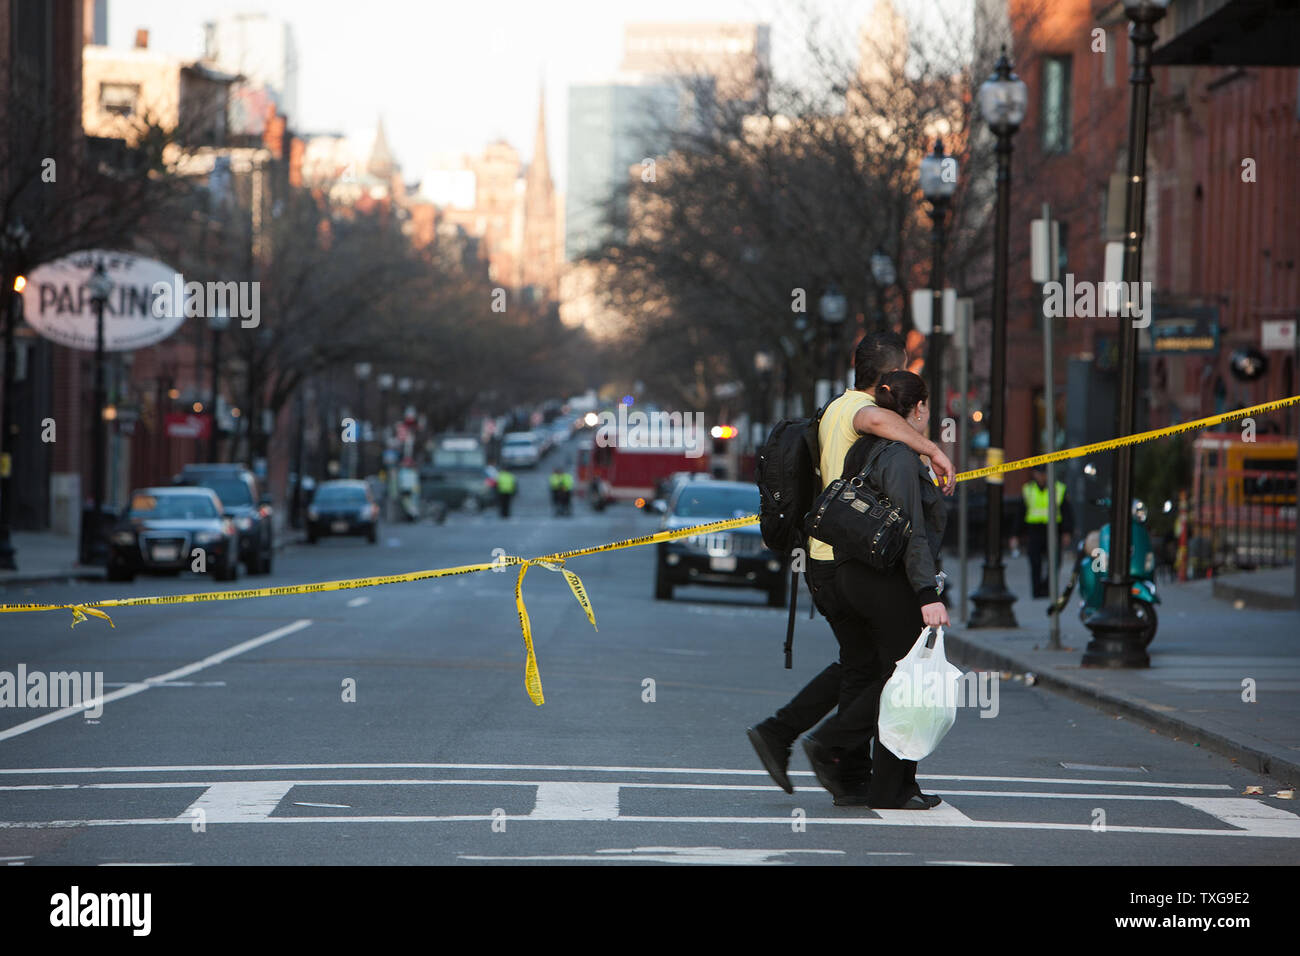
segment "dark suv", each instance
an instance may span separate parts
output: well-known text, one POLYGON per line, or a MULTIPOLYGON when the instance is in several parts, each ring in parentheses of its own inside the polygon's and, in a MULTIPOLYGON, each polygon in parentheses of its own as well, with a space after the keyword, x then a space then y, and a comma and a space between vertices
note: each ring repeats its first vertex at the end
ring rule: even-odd
POLYGON ((233 522, 239 537, 239 554, 249 574, 265 574, 271 572, 273 550, 271 501, 268 495, 259 496, 256 478, 250 470, 239 464, 192 464, 185 466, 175 481, 176 485, 190 485, 209 488, 216 493, 222 504, 224 516, 233 522))

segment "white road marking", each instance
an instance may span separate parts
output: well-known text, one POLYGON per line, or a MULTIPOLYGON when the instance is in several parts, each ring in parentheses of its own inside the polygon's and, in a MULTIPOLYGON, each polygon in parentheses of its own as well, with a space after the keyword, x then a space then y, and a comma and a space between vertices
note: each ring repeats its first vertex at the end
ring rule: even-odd
POLYGON ((254 822, 265 818, 278 807, 279 803, 292 787, 292 783, 271 781, 227 782, 212 785, 179 816, 188 823, 201 818, 207 823, 227 823, 254 822), (196 812, 201 810, 204 816, 198 817, 196 812))
MULTIPOLYGON (((193 765, 144 765, 113 767, 0 768, 1 775, 204 772, 282 771, 295 770, 479 770, 656 774, 694 774, 706 776, 744 776, 767 777, 766 771, 758 769, 687 768, 578 765, 432 763, 291 763, 283 764, 193 765)), ((1229 784, 1161 782, 1118 780, 942 774, 917 774, 917 780, 945 780, 979 782, 1054 784, 1209 790, 1234 790, 1229 784)), ((791 776, 813 777, 811 771, 791 771, 791 776)))
POLYGON ((548 782, 537 785, 537 795, 535 807, 529 816, 533 819, 560 820, 608 820, 618 818, 619 783, 548 782))
POLYGON ((0 741, 15 737, 51 723, 93 708, 98 704, 105 704, 138 694, 158 684, 186 677, 233 657, 296 632, 312 624, 311 619, 301 619, 290 624, 236 645, 178 669, 131 684, 109 694, 73 706, 60 709, 0 731, 0 741))
POLYGON ((972 824, 973 820, 949 803, 945 802, 927 810, 878 809, 873 811, 883 822, 903 826, 929 825, 960 826, 972 824))
MULTIPOLYGON (((532 780, 451 778, 432 779, 428 778, 392 779, 372 778, 347 779, 305 778, 274 781, 296 787, 323 786, 495 786, 595 788, 707 791, 773 792, 771 784, 721 784, 629 781, 623 782, 568 781, 562 782, 532 780)), ((1086 792, 1012 791, 930 788, 931 792, 942 795, 955 796, 1097 800, 1165 801, 1182 799, 1179 795, 1125 794, 1086 792)), ((114 783, 2 785, 0 792, 19 791, 75 790, 189 789, 208 788, 232 781, 134 781, 114 783)), ((820 788, 803 788, 802 793, 821 793, 820 788)), ((1203 798, 1211 803, 1228 798, 1203 798)))
MULTIPOLYGON (((144 682, 156 687, 184 688, 201 687, 226 687, 226 681, 169 681, 165 682, 149 679, 144 682)), ((133 686, 132 682, 104 682, 103 687, 124 687, 133 686)))
MULTIPOLYGON (((348 825, 390 823, 397 824, 491 822, 500 818, 487 814, 436 816, 307 816, 303 817, 273 816, 255 817, 241 822, 263 824, 342 824, 348 825)), ((47 821, 0 821, 0 829, 31 829, 171 825, 191 825, 192 818, 159 818, 109 819, 74 819, 47 821)), ((652 816, 622 816, 598 822, 676 824, 696 823, 710 825, 777 825, 788 829, 792 817, 652 816)), ((1240 830, 1143 826, 1119 826, 1107 825, 1106 834, 1147 834, 1191 836, 1276 837, 1275 834, 1240 830)), ((961 827, 979 829, 1041 830, 1092 832, 1092 823, 1013 822, 972 820, 966 823, 954 824, 935 819, 930 825, 941 828, 961 827)), ((878 826, 896 826, 895 822, 873 817, 846 816, 833 818, 808 817, 803 822, 810 825, 878 826)), ((523 823, 530 819, 528 815, 507 815, 505 819, 523 823)), ((921 816, 934 811, 901 811, 921 816)))
POLYGON ((351 809, 350 805, 346 805, 330 803, 296 802, 293 802, 295 806, 300 806, 316 808, 344 808, 351 809))
MULTIPOLYGON (((768 785, 651 781, 558 781, 515 779, 308 779, 233 781, 134 781, 75 784, 28 784, 0 787, 0 791, 91 790, 157 790, 202 789, 204 793, 178 816, 164 819, 101 819, 0 822, 0 829, 150 825, 170 822, 191 823, 201 808, 207 823, 313 822, 317 823, 456 822, 492 820, 483 814, 409 816, 271 817, 291 788, 356 786, 481 787, 534 787, 535 805, 530 814, 507 816, 509 820, 730 824, 790 823, 790 817, 674 816, 639 816, 619 814, 620 789, 771 793, 768 785)), ((1106 832, 1263 837, 1300 839, 1300 815, 1255 799, 1194 796, 1178 792, 1168 794, 936 789, 947 798, 960 797, 1156 803, 1177 803, 1213 817, 1230 828, 1110 826, 1106 832)), ((864 810, 865 815, 806 818, 806 822, 833 825, 864 825, 1063 830, 1082 832, 1092 830, 1092 823, 1022 822, 973 819, 948 801, 929 811, 864 810)), ((303 806, 352 809, 351 805, 299 803, 303 806)))
POLYGON ((1207 798, 1180 796, 1177 801, 1193 808, 1208 813, 1229 824, 1239 827, 1253 835, 1295 838, 1300 836, 1300 817, 1294 813, 1262 802, 1243 798, 1207 798))
POLYGON ((364 596, 360 596, 347 601, 347 607, 352 608, 364 606, 370 602, 371 598, 364 596))
POLYGON ((1013 866, 1009 863, 977 861, 944 860, 929 860, 925 861, 927 865, 971 866, 1013 866))
POLYGON ((489 861, 616 862, 646 862, 715 865, 721 864, 744 865, 783 865, 789 861, 777 859, 790 854, 846 855, 843 850, 797 849, 776 849, 728 848, 709 846, 705 847, 640 847, 632 849, 603 849, 591 854, 510 856, 458 855, 461 860, 489 861))

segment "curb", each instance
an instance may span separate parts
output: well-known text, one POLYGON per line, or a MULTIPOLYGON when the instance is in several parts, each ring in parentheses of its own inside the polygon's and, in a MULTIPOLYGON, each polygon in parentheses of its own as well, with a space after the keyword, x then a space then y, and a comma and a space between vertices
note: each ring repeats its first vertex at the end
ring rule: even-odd
MULTIPOLYGON (((1034 671, 1036 686, 1042 686, 1100 710, 1117 713, 1164 734, 1181 738, 1205 749, 1235 759, 1243 768, 1287 782, 1300 782, 1300 758, 1248 744, 1200 725, 1159 711, 1143 701, 1086 685, 1055 674, 1034 671)), ((1020 672, 1032 671, 1032 667, 1012 655, 991 649, 949 633, 945 635, 945 643, 952 657, 966 666, 1020 672)))
MULTIPOLYGON (((106 574, 103 570, 79 569, 51 570, 25 572, 20 572, 16 576, 0 578, 0 591, 13 586, 23 586, 68 581, 85 581, 102 582, 106 581, 106 574)), ((294 544, 301 544, 305 540, 295 533, 293 537, 282 536, 273 544, 273 550, 277 553, 294 544)))
POLYGON ((27 585, 69 580, 86 581, 106 581, 106 574, 102 571, 70 569, 68 570, 54 570, 27 572, 21 572, 14 576, 0 579, 0 590, 15 585, 27 585))
POLYGON ((1233 601, 1242 600, 1247 608, 1266 610, 1295 610, 1299 606, 1292 595, 1270 593, 1244 584, 1233 584, 1230 579, 1215 577, 1212 583, 1212 595, 1216 598, 1233 601))

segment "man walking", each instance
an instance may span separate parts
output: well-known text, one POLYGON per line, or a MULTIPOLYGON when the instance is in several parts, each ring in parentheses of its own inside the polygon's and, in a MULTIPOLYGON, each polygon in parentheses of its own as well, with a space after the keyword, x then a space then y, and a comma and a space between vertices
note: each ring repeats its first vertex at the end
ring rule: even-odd
MULTIPOLYGON (((948 495, 955 488, 952 464, 936 444, 908 427, 900 415, 875 407, 874 390, 883 374, 902 369, 906 362, 905 341, 894 332, 868 334, 858 345, 854 356, 855 385, 826 406, 818 432, 821 454, 819 465, 822 486, 842 475, 844 459, 860 435, 871 434, 901 442, 929 458, 948 495)), ((811 680, 788 704, 772 716, 747 730, 747 735, 772 779, 788 793, 794 793, 787 769, 794 740, 812 728, 837 705, 847 706, 841 699, 842 665, 836 660, 811 680)), ((819 777, 839 802, 864 792, 871 776, 870 743, 868 738, 850 752, 831 751, 810 739, 804 745, 819 777)), ((835 595, 834 551, 830 546, 813 538, 809 543, 808 579, 816 608, 831 621, 834 631, 841 616, 835 613, 834 606, 842 604, 835 595)), ((841 644, 866 640, 863 634, 842 635, 836 630, 841 644)), ((856 626, 844 620, 840 628, 856 626)))
POLYGON ((511 472, 502 467, 498 472, 496 478, 496 489, 499 512, 502 519, 508 519, 510 515, 511 504, 517 490, 516 478, 511 472))
MULTIPOLYGON (((1025 538, 1031 575, 1032 596, 1036 599, 1049 597, 1049 585, 1045 559, 1047 551, 1050 496, 1047 486, 1046 466, 1040 465, 1032 469, 1032 478, 1022 486, 1023 511, 1021 524, 1025 538)), ((1055 504, 1057 511, 1057 526, 1063 550, 1069 548, 1070 536, 1068 528, 1072 526, 1072 507, 1066 496, 1066 485, 1058 480, 1055 484, 1055 504)), ((1013 552, 1018 546, 1018 540, 1013 536, 1010 542, 1013 552)))

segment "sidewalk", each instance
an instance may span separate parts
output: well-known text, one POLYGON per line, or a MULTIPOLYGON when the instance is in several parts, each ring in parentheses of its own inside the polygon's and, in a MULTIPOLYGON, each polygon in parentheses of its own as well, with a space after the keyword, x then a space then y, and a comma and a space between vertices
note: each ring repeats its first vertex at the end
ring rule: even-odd
MULTIPOLYGON (((1216 597, 1213 581, 1158 583, 1160 597, 1158 633, 1149 648, 1150 669, 1084 669, 1080 663, 1091 634, 1079 620, 1077 596, 1061 617, 1061 651, 1048 650, 1047 599, 1030 600, 1027 560, 1006 558, 1008 585, 1019 598, 1013 607, 1020 628, 1012 630, 966 629, 957 620, 955 557, 944 561, 954 588, 953 634, 945 640, 953 658, 964 665, 1034 676, 1035 683, 1128 719, 1136 720, 1162 733, 1233 758, 1243 766, 1293 784, 1300 783, 1300 611, 1269 610, 1216 597), (1243 681, 1253 679, 1256 703, 1243 702, 1243 681)), ((978 588, 982 558, 968 564, 968 589, 978 588)))
POLYGON ((82 566, 77 563, 79 546, 78 537, 50 532, 33 532, 11 531, 11 540, 16 553, 17 571, 0 569, 0 589, 10 585, 36 583, 63 579, 102 580, 105 576, 105 568, 98 566, 82 566))
POLYGON ((1248 572, 1224 574, 1213 578, 1212 591, 1215 597, 1231 601, 1242 601, 1245 607, 1273 610, 1289 610, 1295 608, 1296 579, 1294 566, 1248 572))
MULTIPOLYGON (((104 566, 82 565, 77 563, 79 544, 77 537, 49 532, 20 532, 11 532, 11 539, 16 552, 17 571, 0 570, 0 591, 10 586, 64 580, 104 580, 106 575, 104 566)), ((273 538, 276 552, 301 541, 303 536, 301 530, 288 527, 287 512, 278 508, 273 514, 273 538)))

